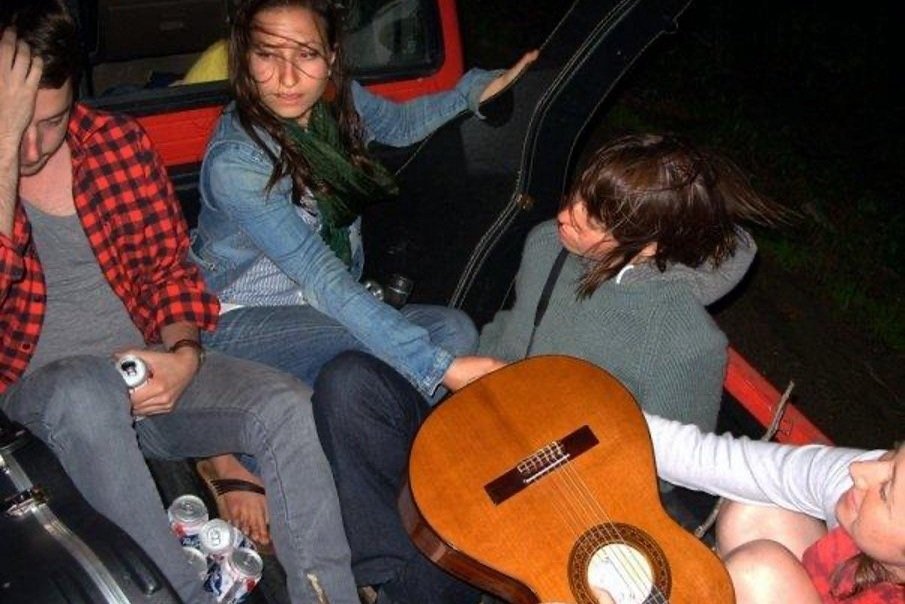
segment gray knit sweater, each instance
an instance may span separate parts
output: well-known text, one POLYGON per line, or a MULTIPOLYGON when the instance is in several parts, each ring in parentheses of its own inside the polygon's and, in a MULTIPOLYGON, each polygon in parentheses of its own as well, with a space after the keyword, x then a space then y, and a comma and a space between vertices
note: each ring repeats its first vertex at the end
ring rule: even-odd
MULTIPOLYGON (((582 259, 572 254, 568 257, 551 296, 548 308, 535 334, 531 355, 565 354, 581 358, 606 369, 625 384, 645 411, 711 431, 715 428, 725 370, 727 341, 703 305, 719 298, 742 278, 756 251, 752 240, 746 234, 737 254, 717 270, 707 267, 695 270, 677 264, 662 272, 650 265, 640 265, 623 272, 621 279, 613 278, 603 283, 588 299, 576 299, 576 285, 584 270, 582 259)), ((478 353, 511 361, 526 357, 538 300, 556 256, 562 249, 553 220, 536 226, 528 236, 516 281, 515 302, 512 310, 500 311, 482 330, 478 353)))

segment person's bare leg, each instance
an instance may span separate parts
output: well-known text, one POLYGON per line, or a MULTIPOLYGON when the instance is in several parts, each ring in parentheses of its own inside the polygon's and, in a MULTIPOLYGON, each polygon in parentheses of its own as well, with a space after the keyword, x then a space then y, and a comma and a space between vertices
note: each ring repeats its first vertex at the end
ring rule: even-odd
POLYGON ((800 560, 804 550, 827 533, 825 523, 810 516, 770 506, 756 506, 727 501, 722 507, 716 524, 717 547, 722 556, 734 550, 747 542, 765 539, 781 544, 800 560))
POLYGON ((724 562, 730 575, 735 592, 737 604, 773 604, 781 602, 793 602, 797 604, 820 604, 821 599, 799 559, 786 547, 774 541, 763 539, 748 542, 730 551, 724 558, 724 562))

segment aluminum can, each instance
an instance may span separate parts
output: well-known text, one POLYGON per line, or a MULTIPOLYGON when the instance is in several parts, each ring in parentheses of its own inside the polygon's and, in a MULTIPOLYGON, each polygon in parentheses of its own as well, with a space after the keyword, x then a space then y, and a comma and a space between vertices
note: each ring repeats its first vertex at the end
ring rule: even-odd
POLYGON ((239 604, 244 601, 260 580, 263 572, 263 562, 260 556, 253 550, 246 548, 240 548, 233 551, 227 556, 211 566, 204 584, 204 588, 215 596, 216 601, 222 604, 239 604))
POLYGON ((218 560, 227 557, 235 548, 237 543, 239 543, 241 538, 241 533, 225 520, 219 518, 215 518, 206 522, 201 528, 199 534, 201 552, 210 558, 218 560))
POLYGON ((147 365, 139 356, 128 354, 120 357, 115 360, 115 366, 122 376, 127 386, 131 391, 144 385, 148 380, 150 376, 150 372, 147 365))
POLYGON ((252 540, 240 530, 236 527, 233 526, 233 549, 246 548, 258 551, 252 540))
POLYGON ((189 563, 189 564, 201 580, 205 580, 208 573, 209 567, 206 556, 197 548, 189 546, 183 546, 183 550, 189 563))
POLYGON ((414 282, 409 278, 400 274, 392 274, 384 289, 383 296, 384 301, 397 309, 402 308, 407 302, 413 290, 414 282))
POLYGON ((384 288, 376 280, 372 279, 368 279, 363 282, 364 287, 377 299, 383 301, 384 299, 384 288))
POLYGON ((209 517, 208 511, 204 503, 199 497, 192 495, 182 495, 174 500, 167 511, 171 528, 183 545, 200 549, 201 544, 199 535, 202 528, 208 521, 209 517))

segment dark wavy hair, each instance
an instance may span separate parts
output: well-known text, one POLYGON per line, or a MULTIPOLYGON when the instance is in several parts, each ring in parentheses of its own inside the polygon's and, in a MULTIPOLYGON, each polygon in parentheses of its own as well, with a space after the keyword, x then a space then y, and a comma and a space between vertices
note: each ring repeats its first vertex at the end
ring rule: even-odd
POLYGON ((289 174, 293 184, 292 201, 297 204, 306 188, 314 190, 323 185, 312 178, 310 164, 296 146, 286 131, 283 120, 277 116, 260 100, 256 84, 248 69, 254 20, 259 12, 272 8, 295 7, 306 9, 315 15, 325 39, 325 44, 335 55, 325 96, 329 98, 328 106, 338 124, 343 144, 354 164, 367 168, 371 162, 366 153, 363 140, 363 127, 352 101, 352 97, 345 71, 344 55, 341 40, 342 13, 339 6, 331 0, 244 0, 238 4, 232 25, 229 46, 229 79, 240 123, 244 129, 269 157, 275 166, 267 185, 268 190, 280 179, 289 174), (265 131, 279 144, 279 155, 273 154, 255 130, 256 126, 265 131))
POLYGON ((616 247, 599 258, 590 261, 578 288, 580 297, 590 296, 601 283, 613 277, 650 244, 655 243, 657 249, 651 261, 663 272, 671 262, 695 267, 710 261, 715 267, 736 251, 739 222, 773 225, 784 220, 792 214, 758 194, 745 174, 729 160, 710 152, 698 149, 681 137, 669 134, 639 134, 618 138, 601 147, 591 156, 563 202, 565 208, 582 201, 586 204, 589 218, 607 230, 616 241, 616 247))
POLYGON ((58 89, 68 82, 72 83, 73 90, 77 90, 81 69, 82 53, 76 24, 68 9, 64 0, 1 0, 0 5, 0 30, 10 27, 15 28, 18 38, 29 44, 32 54, 40 57, 44 64, 40 87, 58 89))

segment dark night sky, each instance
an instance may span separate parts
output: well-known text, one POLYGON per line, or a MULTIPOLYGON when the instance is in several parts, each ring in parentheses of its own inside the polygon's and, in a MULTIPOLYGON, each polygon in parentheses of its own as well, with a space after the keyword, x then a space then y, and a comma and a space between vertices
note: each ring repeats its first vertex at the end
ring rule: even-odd
MULTIPOLYGON (((757 137, 773 139, 764 152, 771 155, 787 153, 789 158, 755 157, 773 176, 811 179, 810 188, 818 188, 820 211, 832 218, 834 204, 850 205, 853 198, 863 196, 879 207, 878 215, 864 218, 896 222, 898 233, 905 240, 902 193, 905 188, 905 137, 905 103, 897 92, 903 74, 899 56, 904 56, 903 9, 892 3, 870 3, 865 7, 832 7, 823 2, 764 0, 747 4, 698 0, 680 17, 678 34, 660 39, 628 76, 614 99, 672 100, 686 104, 686 112, 706 104, 710 119, 725 130, 737 121, 735 139, 724 133, 717 143, 742 147, 741 154, 756 153, 757 137), (787 158, 787 166, 774 165, 787 158)), ((459 0, 467 64, 496 67, 513 61, 524 50, 541 44, 569 5, 548 0, 459 0)), ((905 260, 905 245, 887 250, 879 260, 897 270, 905 260)), ((771 194, 789 196, 782 182, 771 194)))

